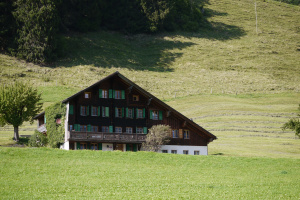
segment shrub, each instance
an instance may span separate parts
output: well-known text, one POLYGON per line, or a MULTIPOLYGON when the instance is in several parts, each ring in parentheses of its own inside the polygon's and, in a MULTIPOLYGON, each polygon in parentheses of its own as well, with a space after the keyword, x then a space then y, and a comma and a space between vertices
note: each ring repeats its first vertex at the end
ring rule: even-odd
POLYGON ((28 142, 28 146, 33 147, 45 147, 48 143, 48 139, 46 135, 36 130, 35 132, 30 138, 28 142))

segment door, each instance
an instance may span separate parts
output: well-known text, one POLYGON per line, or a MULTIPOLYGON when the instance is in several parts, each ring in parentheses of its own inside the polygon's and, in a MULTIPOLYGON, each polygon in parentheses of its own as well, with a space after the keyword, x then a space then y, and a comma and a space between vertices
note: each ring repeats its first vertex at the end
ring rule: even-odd
POLYGON ((124 150, 123 146, 124 148, 123 144, 116 144, 116 149, 115 150, 123 151, 124 150))

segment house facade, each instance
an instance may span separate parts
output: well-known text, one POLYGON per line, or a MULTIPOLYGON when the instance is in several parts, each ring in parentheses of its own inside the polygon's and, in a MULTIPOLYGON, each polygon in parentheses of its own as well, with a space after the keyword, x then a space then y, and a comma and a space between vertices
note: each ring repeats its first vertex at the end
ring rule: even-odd
MULTIPOLYGON (((102 80, 62 101, 66 104, 65 131, 65 138, 62 148, 68 150, 74 150, 87 149, 109 151, 117 150, 124 151, 137 151, 141 150, 142 143, 145 141, 148 130, 154 125, 162 124, 169 125, 171 129, 170 135, 171 139, 169 143, 161 147, 161 152, 166 153, 171 153, 195 155, 208 155, 208 144, 218 138, 177 111, 138 86, 118 72, 115 72, 102 80)), ((36 116, 40 130, 44 130, 44 123, 45 125, 44 113, 36 116)))

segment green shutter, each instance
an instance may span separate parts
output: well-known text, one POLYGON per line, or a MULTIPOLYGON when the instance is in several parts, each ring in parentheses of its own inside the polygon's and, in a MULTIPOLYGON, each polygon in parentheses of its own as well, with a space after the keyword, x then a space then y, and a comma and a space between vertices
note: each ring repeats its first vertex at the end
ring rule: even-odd
POLYGON ((136 118, 138 118, 138 108, 136 108, 136 118))
POLYGON ((131 151, 131 147, 130 144, 126 144, 126 151, 131 151))
POLYGON ((150 119, 153 119, 153 113, 151 109, 149 113, 150 113, 150 119))
POLYGON ((109 107, 105 107, 105 116, 108 117, 109 117, 109 107))
POLYGON ((101 114, 101 110, 100 109, 101 107, 99 105, 98 110, 98 116, 102 115, 101 114))
POLYGON ((102 98, 102 89, 99 89, 99 98, 102 98))
POLYGON ((91 125, 89 125, 91 124, 87 125, 87 131, 90 132, 91 132, 91 125))
POLYGON ((90 143, 87 143, 87 149, 90 149, 90 143))
POLYGON ((125 91, 123 90, 121 91, 122 97, 121 95, 122 99, 125 99, 125 91))
POLYGON ((98 150, 102 150, 102 143, 98 143, 98 150))
POLYGON ((128 117, 128 108, 126 106, 126 117, 128 117))
POLYGON ((112 94, 113 92, 110 88, 109 90, 109 98, 112 98, 112 94))
POLYGON ((145 118, 145 107, 143 110, 143 118, 145 118))
POLYGON ((80 143, 79 142, 75 143, 77 144, 77 149, 80 149, 80 143))
POLYGON ((159 111, 159 120, 163 120, 163 111, 159 111))
POLYGON ((143 133, 146 134, 147 134, 147 127, 143 127, 143 133))
POLYGON ((124 107, 122 107, 122 116, 123 118, 125 113, 124 112, 124 107))
POLYGON ((74 127, 75 131, 79 131, 78 128, 78 124, 75 124, 74 127))
POLYGON ((133 151, 136 152, 137 152, 137 144, 133 144, 133 151))
POLYGON ((112 133, 113 133, 113 126, 109 126, 109 132, 112 133))
POLYGON ((115 99, 115 90, 112 90, 112 98, 115 99))
POLYGON ((69 105, 69 114, 73 114, 73 105, 69 105))
POLYGON ((139 132, 137 131, 138 127, 136 127, 136 132, 135 133, 139 132))

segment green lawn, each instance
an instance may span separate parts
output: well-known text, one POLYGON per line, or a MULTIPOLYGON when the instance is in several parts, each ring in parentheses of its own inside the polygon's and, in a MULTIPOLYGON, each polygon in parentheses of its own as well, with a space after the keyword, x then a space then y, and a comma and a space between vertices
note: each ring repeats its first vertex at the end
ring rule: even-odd
POLYGON ((7 199, 296 199, 300 198, 298 183, 300 178, 299 167, 300 159, 249 158, 218 156, 193 156, 149 153, 145 152, 134 153, 90 151, 68 151, 44 148, 38 149, 2 148, 0 150, 0 199, 7 199))

